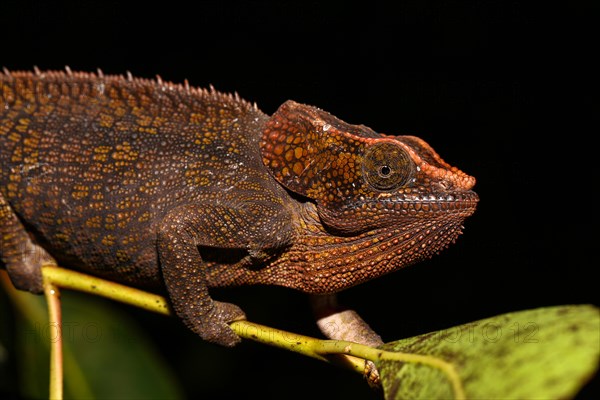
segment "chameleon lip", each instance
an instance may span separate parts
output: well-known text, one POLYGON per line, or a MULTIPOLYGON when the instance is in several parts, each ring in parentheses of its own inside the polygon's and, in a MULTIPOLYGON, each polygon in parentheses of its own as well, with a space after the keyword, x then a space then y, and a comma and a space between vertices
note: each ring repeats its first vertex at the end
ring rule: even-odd
POLYGON ((478 195, 472 191, 465 191, 463 192, 453 192, 445 194, 438 194, 420 195, 416 194, 412 195, 403 195, 401 201, 405 201, 417 203, 477 203, 479 199, 478 195))
MULTIPOLYGON (((470 209, 474 210, 479 200, 479 196, 474 191, 465 191, 463 192, 457 192, 442 194, 432 194, 428 195, 410 194, 406 195, 390 196, 386 198, 379 198, 372 203, 383 203, 389 209, 402 210, 443 211, 461 211, 470 209)), ((365 202, 366 198, 361 200, 365 202)))
POLYGON ((465 191, 467 192, 462 192, 439 195, 420 196, 418 200, 408 200, 414 209, 432 213, 444 213, 451 212, 468 213, 469 216, 474 213, 477 204, 479 200, 478 195, 472 191, 465 191))

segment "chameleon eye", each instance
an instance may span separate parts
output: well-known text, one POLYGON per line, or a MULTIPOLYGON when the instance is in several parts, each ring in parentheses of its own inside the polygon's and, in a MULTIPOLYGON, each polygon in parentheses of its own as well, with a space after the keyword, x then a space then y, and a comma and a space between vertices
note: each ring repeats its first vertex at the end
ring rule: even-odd
POLYGON ((372 145, 366 152, 363 162, 363 174, 368 184, 374 188, 380 190, 389 190, 394 189, 406 184, 412 175, 414 170, 414 164, 404 149, 393 143, 385 142, 372 145))

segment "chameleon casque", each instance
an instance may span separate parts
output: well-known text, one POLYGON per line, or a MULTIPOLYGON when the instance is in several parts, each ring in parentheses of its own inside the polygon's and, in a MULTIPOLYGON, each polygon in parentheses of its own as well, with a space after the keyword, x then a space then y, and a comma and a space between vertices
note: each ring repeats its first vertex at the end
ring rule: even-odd
POLYGON ((42 292, 41 264, 54 263, 139 287, 165 288, 175 312, 189 328, 208 341, 231 347, 240 340, 226 323, 245 317, 240 307, 211 299, 208 288, 252 284, 278 284, 310 293, 333 293, 430 257, 453 242, 461 232, 463 220, 474 212, 479 197, 471 190, 476 179, 445 163, 429 145, 415 136, 390 136, 377 133, 365 126, 349 124, 318 108, 287 100, 270 118, 254 105, 234 95, 155 80, 66 71, 62 72, 0 72, 0 251, 2 263, 16 288, 36 293, 42 292))

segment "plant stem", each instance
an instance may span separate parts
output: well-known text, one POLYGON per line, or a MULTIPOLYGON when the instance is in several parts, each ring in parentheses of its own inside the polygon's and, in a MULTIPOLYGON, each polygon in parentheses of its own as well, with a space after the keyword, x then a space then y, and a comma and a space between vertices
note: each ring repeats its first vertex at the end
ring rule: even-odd
POLYGON ((165 298, 159 295, 146 292, 141 290, 74 271, 52 266, 47 266, 42 268, 44 277, 56 285, 62 288, 76 290, 104 297, 135 306, 150 311, 165 315, 171 315, 172 313, 165 298))
POLYGON ((49 398, 55 400, 59 400, 63 398, 63 364, 62 341, 62 334, 61 330, 62 324, 62 318, 60 298, 60 293, 58 289, 49 279, 44 279, 44 293, 47 301, 49 318, 49 327, 54 327, 56 333, 55 337, 50 336, 50 379, 49 398))
MULTIPOLYGON (((335 355, 344 354, 375 362, 384 360, 417 363, 430 366, 439 370, 446 375, 452 386, 456 399, 464 399, 465 395, 460 378, 453 365, 436 357, 424 355, 385 351, 351 342, 335 340, 323 340, 284 331, 246 321, 235 321, 230 324, 231 328, 241 337, 302 354, 317 359, 328 362, 336 361, 335 355)), ((167 301, 161 296, 73 271, 51 266, 43 267, 43 274, 46 281, 61 287, 77 290, 105 297, 161 314, 166 315, 173 315, 167 301)), ((359 360, 353 362, 346 359, 343 364, 348 367, 362 374, 364 370, 364 363, 359 360)))
MULTIPOLYGON (((386 351, 352 342, 337 340, 323 340, 296 334, 276 329, 247 321, 235 321, 229 325, 239 336, 269 345, 285 349, 324 361, 331 361, 328 356, 334 356, 342 354, 357 357, 363 360, 369 360, 374 362, 385 361, 397 361, 423 364, 437 369, 446 375, 453 389, 456 399, 465 399, 465 395, 460 378, 453 365, 436 357, 416 354, 386 351)), ((364 373, 364 362, 358 362, 351 365, 346 365, 360 373, 364 373)))

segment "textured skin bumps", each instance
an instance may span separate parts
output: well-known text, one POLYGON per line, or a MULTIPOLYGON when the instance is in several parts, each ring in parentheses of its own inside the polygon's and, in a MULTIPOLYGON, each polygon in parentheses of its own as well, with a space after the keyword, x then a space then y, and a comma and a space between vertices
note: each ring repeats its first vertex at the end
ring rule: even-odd
POLYGON ((250 284, 275 284, 313 293, 332 293, 427 258, 451 243, 459 234, 463 220, 473 213, 478 198, 471 190, 475 179, 444 162, 424 141, 414 137, 381 135, 364 126, 350 125, 319 109, 288 101, 270 118, 255 106, 235 96, 153 80, 68 72, 0 73, 0 257, 16 287, 34 292, 41 292, 41 264, 54 262, 128 284, 145 287, 165 287, 175 311, 187 326, 206 340, 228 346, 240 341, 226 324, 245 315, 236 305, 211 300, 210 287, 250 284))

